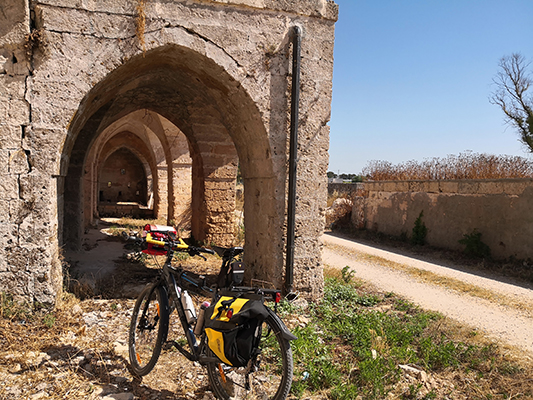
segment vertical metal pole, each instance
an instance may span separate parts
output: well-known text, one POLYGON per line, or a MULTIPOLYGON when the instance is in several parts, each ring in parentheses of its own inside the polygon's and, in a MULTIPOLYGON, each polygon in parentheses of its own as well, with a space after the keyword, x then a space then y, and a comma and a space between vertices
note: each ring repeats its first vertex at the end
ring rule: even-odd
POLYGON ((299 26, 294 26, 292 34, 293 53, 292 72, 291 114, 290 127, 290 143, 289 166, 288 200, 287 215, 287 242, 285 288, 286 294, 291 294, 293 289, 294 246, 295 238, 295 221, 296 187, 297 163, 299 103, 300 85, 300 67, 301 29, 299 26))

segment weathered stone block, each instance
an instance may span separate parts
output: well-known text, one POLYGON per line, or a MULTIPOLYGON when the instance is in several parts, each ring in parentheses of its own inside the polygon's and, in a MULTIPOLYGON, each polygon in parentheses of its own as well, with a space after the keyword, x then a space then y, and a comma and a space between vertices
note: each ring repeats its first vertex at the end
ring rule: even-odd
POLYGON ((3 175, 0 181, 0 193, 2 193, 2 197, 7 200, 14 199, 18 199, 18 187, 17 176, 9 174, 7 175, 3 175))
POLYGON ((127 0, 110 3, 106 0, 45 0, 38 2, 40 3, 59 7, 79 9, 90 11, 114 13, 134 14, 136 5, 138 4, 136 0, 127 0))
POLYGON ((443 193, 458 193, 459 191, 459 185, 458 181, 440 181, 439 183, 440 191, 443 193))
POLYGON ((468 180, 466 181, 458 181, 458 193, 461 194, 476 194, 480 192, 480 182, 478 181, 472 180, 468 180))
POLYGON ((430 181, 428 182, 427 183, 427 192, 432 193, 439 193, 440 191, 439 181, 430 181))
POLYGON ((5 221, 5 222, 0 224, 0 248, 4 249, 4 252, 7 247, 14 246, 17 242, 18 234, 18 226, 9 222, 5 221))
POLYGON ((4 124, 12 126, 29 124, 29 105, 24 98, 25 90, 25 82, 23 77, 12 78, 5 75, 0 77, 0 120, 4 124))
POLYGON ((0 147, 0 178, 3 174, 4 175, 9 173, 9 152, 8 150, 4 150, 0 147))
POLYGON ((504 182, 500 181, 491 180, 489 181, 480 181, 478 190, 479 190, 478 194, 500 194, 504 192, 504 182))
MULTIPOLYGON (((22 126, 10 125, 0 123, 0 149, 15 149, 19 147, 21 143, 22 131, 22 126)), ((7 167, 7 161, 6 164, 1 163, 7 167)))
POLYGON ((504 180, 504 187, 503 192, 509 195, 519 195, 523 194, 526 189, 533 186, 533 179, 515 179, 511 180, 504 180))
POLYGON ((10 220, 10 216, 9 211, 10 207, 9 206, 9 202, 5 200, 0 200, 0 224, 5 224, 9 222, 10 220))
POLYGON ((30 168, 28 157, 24 150, 20 149, 21 150, 11 151, 9 157, 9 172, 13 174, 23 174, 29 172, 30 168))
POLYGON ((28 2, 24 0, 3 0, 2 5, 2 11, 0 14, 0 48, 7 45, 11 45, 15 43, 19 44, 24 43, 25 35, 29 33, 29 11, 28 2))
POLYGON ((398 183, 396 182, 392 182, 384 182, 383 185, 382 190, 385 192, 397 192, 397 187, 398 183))
POLYGON ((103 13, 90 13, 84 10, 80 10, 69 8, 62 9, 58 8, 38 7, 40 14, 40 20, 44 29, 52 31, 61 31, 65 25, 71 27, 70 33, 99 37, 114 38, 126 38, 135 36, 135 23, 132 17, 128 15, 124 15, 103 13))

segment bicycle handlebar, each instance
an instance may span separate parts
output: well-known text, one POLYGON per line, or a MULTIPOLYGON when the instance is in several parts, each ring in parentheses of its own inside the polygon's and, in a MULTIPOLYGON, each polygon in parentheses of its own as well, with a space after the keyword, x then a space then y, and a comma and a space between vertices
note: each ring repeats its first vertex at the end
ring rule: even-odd
POLYGON ((181 237, 176 240, 167 239, 169 240, 160 240, 154 239, 149 232, 146 237, 146 242, 151 244, 163 247, 168 250, 181 251, 186 251, 192 256, 198 255, 205 259, 200 253, 215 254, 213 250, 205 248, 187 245, 181 237))
POLYGON ((122 237, 123 237, 125 241, 140 243, 144 242, 142 241, 144 240, 140 237, 136 235, 132 235, 127 233, 124 231, 122 233, 122 237))

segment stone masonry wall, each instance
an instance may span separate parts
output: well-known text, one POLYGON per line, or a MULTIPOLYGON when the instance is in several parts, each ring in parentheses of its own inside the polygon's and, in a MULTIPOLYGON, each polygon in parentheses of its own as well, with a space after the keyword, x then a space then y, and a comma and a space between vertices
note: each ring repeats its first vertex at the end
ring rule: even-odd
MULTIPOLYGON (((319 238, 322 232, 326 200, 330 108, 333 65, 334 26, 339 8, 332 0, 154 0, 146 3, 143 36, 136 32, 139 16, 135 0, 3 0, 0 15, 0 264, 0 291, 7 291, 24 300, 53 303, 61 288, 62 277, 59 248, 82 239, 84 224, 91 219, 82 198, 87 189, 84 178, 94 165, 87 165, 91 148, 105 129, 129 114, 146 108, 168 119, 186 135, 191 150, 193 210, 204 213, 197 226, 209 238, 228 210, 211 201, 229 186, 229 178, 237 166, 228 156, 238 155, 245 186, 246 260, 256 278, 267 277, 280 287, 284 268, 288 139, 291 71, 290 28, 296 24, 303 28, 295 261, 295 289, 313 297, 322 293, 322 274, 319 238), (230 137, 234 147, 204 146, 208 143, 227 143, 230 137)), ((167 160, 172 160, 163 138, 159 138, 167 160)), ((173 198, 178 192, 165 193, 173 198)), ((165 179, 174 179, 172 172, 165 179)))
POLYGON ((57 290, 61 287, 62 275, 59 259, 57 236, 52 233, 57 229, 56 200, 56 183, 51 174, 49 156, 44 151, 34 152, 31 133, 32 115, 30 82, 32 66, 31 48, 38 38, 30 35, 30 14, 29 5, 25 0, 3 2, 0 17, 0 176, 0 289, 11 293, 17 298, 46 303, 54 300, 57 290))
POLYGON ((354 203, 352 214, 352 223, 355 227, 369 229, 396 236, 403 234, 411 235, 415 220, 423 212, 422 220, 428 229, 426 240, 428 244, 444 248, 461 250, 465 247, 457 241, 476 230, 481 233, 481 240, 489 246, 494 257, 501 258, 533 259, 533 250, 531 243, 533 232, 533 179, 504 179, 498 180, 417 181, 391 182, 369 182, 364 184, 364 190, 359 191, 354 203))

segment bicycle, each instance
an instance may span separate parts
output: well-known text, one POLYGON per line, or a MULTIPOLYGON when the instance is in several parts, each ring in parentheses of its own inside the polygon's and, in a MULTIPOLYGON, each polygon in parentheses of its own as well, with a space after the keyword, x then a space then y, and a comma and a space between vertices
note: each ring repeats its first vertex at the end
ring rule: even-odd
POLYGON ((144 240, 134 236, 128 238, 151 248, 148 253, 157 247, 159 255, 165 255, 166 259, 155 282, 148 285, 138 297, 133 311, 128 338, 130 364, 134 373, 139 376, 147 375, 155 366, 163 347, 174 346, 190 361, 195 361, 206 367, 208 380, 216 397, 225 400, 242 398, 282 400, 287 398, 292 383, 293 363, 290 341, 297 339, 286 327, 276 313, 281 294, 279 290, 240 286, 244 270, 240 259, 244 251, 242 247, 227 248, 215 246, 211 249, 188 245, 180 238, 176 238, 173 232, 169 231, 155 239, 149 232, 144 240), (229 298, 255 298, 264 303, 265 298, 271 298, 275 303, 274 311, 265 305, 266 316, 254 329, 254 335, 245 340, 253 341, 254 349, 245 365, 233 366, 228 360, 223 361, 210 347, 205 325, 207 321, 206 304, 202 306, 197 318, 195 308, 191 306, 189 291, 194 295, 211 297, 211 305, 217 305, 229 298), (215 285, 207 286, 205 276, 193 277, 191 273, 172 265, 175 252, 183 252, 206 259, 201 253, 216 254, 223 259, 215 285), (177 329, 181 328, 181 333, 186 337, 182 340, 168 339, 169 328, 177 329), (177 321, 169 322, 175 310, 177 321))

